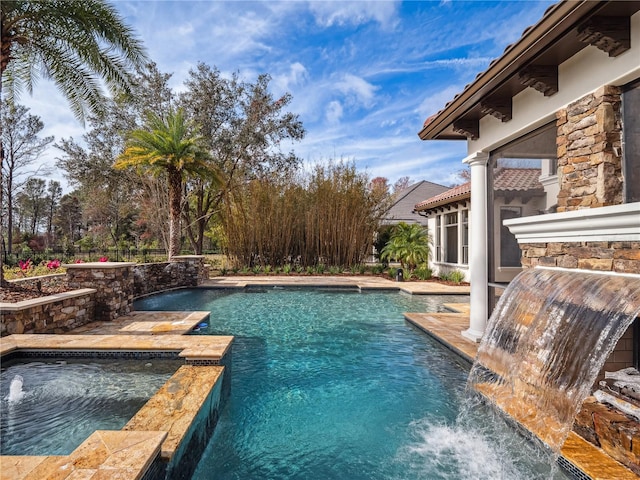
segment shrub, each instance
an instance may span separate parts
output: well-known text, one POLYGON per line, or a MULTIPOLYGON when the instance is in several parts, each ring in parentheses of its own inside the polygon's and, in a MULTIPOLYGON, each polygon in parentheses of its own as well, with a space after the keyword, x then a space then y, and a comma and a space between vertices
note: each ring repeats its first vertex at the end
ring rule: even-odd
POLYGON ((432 271, 428 266, 423 264, 414 270, 414 276, 420 280, 427 280, 432 278, 432 271))
POLYGON ((449 281, 450 281, 454 283, 459 284, 463 282, 465 278, 465 276, 464 272, 457 270, 455 270, 449 273, 449 281))
POLYGON ((282 269, 282 272, 287 275, 291 273, 292 269, 292 268, 291 264, 285 264, 282 269))

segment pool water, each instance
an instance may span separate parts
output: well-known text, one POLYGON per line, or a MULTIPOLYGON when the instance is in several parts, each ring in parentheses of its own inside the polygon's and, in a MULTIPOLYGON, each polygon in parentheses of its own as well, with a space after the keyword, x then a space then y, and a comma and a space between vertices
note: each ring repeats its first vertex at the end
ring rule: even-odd
POLYGON ((112 359, 52 360, 23 359, 18 361, 3 362, 1 371, 0 396, 1 413, 0 417, 1 455, 68 455, 96 430, 120 430, 179 367, 179 362, 167 360, 156 360, 136 361, 112 359), (22 386, 19 390, 10 386, 17 377, 22 379, 22 386))
POLYGON ((403 320, 403 312, 436 312, 443 302, 468 302, 468 296, 412 296, 394 293, 265 288, 244 291, 188 290, 150 297, 135 304, 137 310, 211 310, 209 326, 200 333, 234 335, 231 398, 192 478, 197 479, 498 479, 565 478, 549 465, 549 458, 482 405, 469 403, 465 388, 469 365, 403 320))

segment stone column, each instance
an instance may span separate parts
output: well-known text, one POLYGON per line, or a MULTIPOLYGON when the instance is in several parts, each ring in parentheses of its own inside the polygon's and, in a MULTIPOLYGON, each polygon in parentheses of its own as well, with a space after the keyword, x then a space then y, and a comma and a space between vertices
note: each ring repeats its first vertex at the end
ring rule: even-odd
POLYGON ((557 112, 557 145, 558 171, 560 179, 560 191, 558 195, 558 212, 568 211, 614 205, 623 203, 623 182, 621 148, 621 106, 620 87, 604 86, 557 112))
POLYGON ((489 154, 484 152, 476 152, 462 161, 470 166, 471 174, 471 198, 470 221, 469 261, 470 281, 470 324, 468 329, 461 332, 464 337, 476 342, 480 341, 486 326, 488 314, 488 263, 487 188, 487 169, 489 154))
POLYGON ((209 278, 209 266, 205 262, 205 255, 181 255, 179 256, 173 256, 170 260, 170 262, 175 263, 179 262, 185 264, 184 281, 184 286, 197 286, 201 284, 209 278))
POLYGON ((95 298, 95 319, 106 321, 114 320, 120 316, 128 314, 132 309, 134 294, 134 282, 133 267, 136 263, 120 262, 86 262, 88 263, 70 264, 63 265, 67 270, 67 282, 70 287, 75 289, 86 288, 93 288, 97 290, 95 298))

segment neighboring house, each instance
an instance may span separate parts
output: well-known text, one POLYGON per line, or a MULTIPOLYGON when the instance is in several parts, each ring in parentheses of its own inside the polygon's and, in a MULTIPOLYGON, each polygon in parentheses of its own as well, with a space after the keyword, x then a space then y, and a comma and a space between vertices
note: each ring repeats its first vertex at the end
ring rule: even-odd
POLYGON ((395 225, 401 222, 410 224, 417 223, 424 223, 424 219, 418 214, 413 211, 416 203, 448 190, 448 187, 427 181, 420 181, 395 194, 395 198, 393 203, 382 220, 382 225, 395 225))
MULTIPOLYGON (((521 251, 515 236, 502 224, 503 220, 534 215, 547 208, 545 190, 541 181, 541 168, 509 168, 503 167, 495 173, 494 184, 494 195, 493 221, 494 238, 493 257, 495 264, 496 282, 509 282, 522 270, 520 259, 521 251)), ((473 248, 469 243, 469 227, 471 188, 472 183, 468 182, 414 205, 415 212, 425 217, 433 239, 434 251, 430 265, 435 275, 458 270, 464 272, 466 281, 470 281, 469 264, 469 250, 473 248)))
MULTIPOLYGON (((419 135, 422 140, 446 139, 467 141, 468 155, 464 161, 471 169, 470 249, 471 305, 470 326, 462 335, 476 341, 482 337, 496 298, 503 290, 495 245, 507 227, 515 236, 522 252, 520 263, 524 267, 540 265, 640 274, 640 108, 640 1, 564 1, 550 6, 540 21, 524 31, 520 39, 510 46, 439 112, 426 120, 419 135), (531 200, 540 203, 533 211, 522 210, 522 218, 501 221, 498 209, 501 194, 497 188, 501 167, 538 167, 544 195, 531 200)), ((638 365, 640 337, 631 327, 610 358, 626 359, 610 368, 638 365)))

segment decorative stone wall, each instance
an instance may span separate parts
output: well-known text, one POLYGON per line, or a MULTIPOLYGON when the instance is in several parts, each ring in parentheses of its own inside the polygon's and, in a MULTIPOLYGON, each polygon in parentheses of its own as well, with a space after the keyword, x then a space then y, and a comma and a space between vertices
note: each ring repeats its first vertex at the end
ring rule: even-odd
POLYGON ((172 262, 166 262, 143 264, 139 264, 134 267, 134 298, 146 295, 152 293, 175 288, 201 285, 204 280, 208 279, 209 273, 209 267, 204 262, 204 256, 183 256, 173 257, 172 262))
POLYGON ((15 303, 5 303, 0 305, 1 314, 0 329, 0 336, 27 333, 63 333, 78 327, 94 321, 95 302, 96 290, 92 289, 83 289, 15 303))
POLYGON ((134 281, 133 269, 134 263, 120 262, 92 262, 90 263, 71 264, 65 265, 67 272, 67 282, 70 288, 95 288, 97 291, 95 299, 95 320, 109 321, 130 312, 133 303, 134 281))
MULTIPOLYGON (((110 321, 130 312, 135 297, 159 291, 180 287, 197 286, 207 279, 209 272, 203 256, 175 256, 172 262, 137 265, 133 263, 115 262, 99 262, 64 265, 67 269, 66 283, 73 291, 16 303, 0 303, 0 335, 25 333, 61 333, 96 320, 110 321)), ((53 276, 48 276, 41 279, 34 277, 20 281, 33 284, 39 281, 51 281, 53 276)), ((60 278, 55 278, 56 281, 65 281, 60 278)))
POLYGON ((618 204, 622 203, 623 195, 623 186, 621 152, 621 92, 618 87, 604 86, 556 113, 558 172, 560 184, 560 191, 558 197, 558 212, 618 204))
POLYGON ((591 397, 583 403, 582 409, 575 418, 574 430, 581 436, 591 443, 601 448, 610 456, 618 461, 640 476, 640 425, 637 421, 606 405, 599 403, 595 398, 591 397))
POLYGON ((521 260, 523 267, 545 266, 605 271, 640 274, 640 242, 608 241, 610 242, 582 242, 560 243, 542 243, 520 244, 522 255, 521 260))

